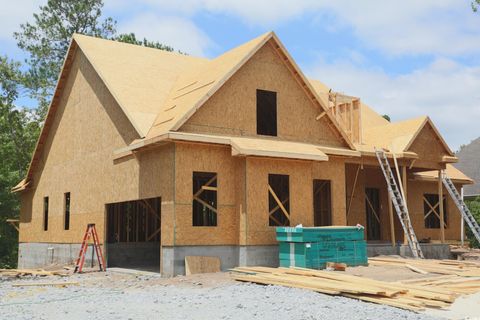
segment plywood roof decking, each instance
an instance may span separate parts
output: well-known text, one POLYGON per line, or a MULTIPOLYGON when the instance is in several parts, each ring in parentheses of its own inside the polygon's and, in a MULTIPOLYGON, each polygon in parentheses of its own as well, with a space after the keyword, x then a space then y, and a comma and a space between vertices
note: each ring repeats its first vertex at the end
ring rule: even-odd
POLYGON ((25 183, 29 182, 43 148, 43 144, 56 111, 56 107, 76 49, 80 48, 137 132, 139 139, 135 145, 142 147, 150 142, 163 140, 165 135, 169 136, 175 131, 238 70, 264 45, 271 45, 314 104, 319 107, 319 115, 323 110, 331 128, 351 149, 332 148, 327 152, 319 145, 323 153, 335 152, 339 155, 356 156, 359 150, 366 155, 373 151, 374 146, 393 148, 400 156, 415 157, 407 151, 424 124, 429 123, 449 156, 454 156, 428 117, 394 123, 390 123, 364 104, 361 105, 361 120, 366 144, 354 146, 327 110, 329 106, 329 88, 318 80, 307 80, 301 71, 273 32, 268 32, 212 60, 200 58, 134 45, 80 35, 74 35, 64 63, 50 107, 28 171, 25 183))
MULTIPOLYGON (((191 70, 196 70, 209 63, 209 60, 151 48, 75 34, 73 38, 92 65, 136 129, 141 137, 146 136, 155 120, 162 114, 161 121, 169 115, 162 115, 164 103, 179 78, 191 70)), ((174 95, 179 93, 174 90, 174 95)))
MULTIPOLYGON (((448 177, 455 182, 466 184, 473 184, 474 181, 452 165, 447 163, 446 167, 445 172, 448 177)), ((418 172, 413 174, 414 180, 429 181, 438 181, 438 171, 426 171, 424 172, 418 172)))

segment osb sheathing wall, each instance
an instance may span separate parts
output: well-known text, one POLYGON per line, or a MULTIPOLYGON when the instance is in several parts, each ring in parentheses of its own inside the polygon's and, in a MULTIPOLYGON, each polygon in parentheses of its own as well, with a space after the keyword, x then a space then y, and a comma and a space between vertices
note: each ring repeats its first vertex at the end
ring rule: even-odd
POLYGON ((236 175, 237 161, 242 161, 242 158, 232 158, 230 146, 222 146, 182 143, 176 143, 175 158, 175 222, 174 245, 231 245, 238 244, 239 216, 236 203, 237 199, 237 185, 236 175), (217 172, 217 226, 211 226, 205 227, 192 225, 192 209, 193 175, 194 171, 205 172, 217 172))
POLYGON ((247 196, 245 229, 241 228, 240 232, 245 232, 245 236, 240 236, 240 245, 263 245, 276 244, 275 235, 275 227, 269 226, 268 211, 268 174, 280 174, 289 175, 290 227, 301 223, 305 226, 313 226, 313 179, 320 179, 331 180, 332 208, 332 224, 337 225, 345 225, 346 221, 345 216, 344 161, 336 158, 329 162, 318 162, 257 158, 246 158, 246 192, 247 196))
MULTIPOLYGON (((162 227, 172 225, 171 218, 173 211, 173 145, 163 147, 162 153, 158 150, 139 154, 135 157, 118 161, 114 164, 114 150, 128 145, 133 139, 138 138, 136 132, 81 51, 77 50, 75 58, 65 85, 55 118, 44 147, 41 159, 33 177, 33 188, 21 194, 20 242, 44 242, 77 243, 81 242, 87 223, 95 223, 102 242, 104 238, 105 204, 108 203, 162 196, 162 227), (70 230, 64 230, 64 192, 71 192, 71 211, 70 230), (44 196, 49 196, 49 214, 48 231, 43 231, 43 200, 44 196)), ((168 236, 168 232, 162 232, 162 239, 168 236)))
POLYGON ((260 89, 273 91, 277 92, 277 105, 278 139, 287 140, 313 143, 331 146, 345 146, 345 142, 339 139, 329 125, 326 116, 319 121, 314 119, 323 111, 312 103, 294 77, 273 49, 271 45, 267 43, 239 70, 182 126, 181 131, 200 133, 213 133, 225 135, 234 135, 257 136, 256 125, 256 90, 260 89))
POLYGON ((268 226, 268 174, 287 174, 290 178, 290 201, 291 227, 301 223, 305 226, 313 226, 313 179, 331 180, 332 196, 332 216, 334 225, 345 225, 344 161, 340 159, 330 162, 317 163, 309 161, 302 161, 249 157, 232 157, 230 147, 183 143, 176 143, 175 158, 175 220, 174 245, 261 245, 276 244, 275 235, 275 227, 268 226), (192 176, 194 171, 217 172, 218 225, 214 227, 204 227, 192 226, 192 176))
MULTIPOLYGON (((418 239, 425 239, 440 240, 440 228, 430 229, 425 228, 424 217, 423 195, 427 193, 430 194, 438 194, 438 186, 437 182, 415 181, 408 181, 408 205, 413 227, 416 233, 418 239)), ((447 226, 445 230, 445 239, 450 240, 460 240, 461 236, 460 228, 461 220, 461 216, 455 204, 445 188, 444 188, 443 193, 446 197, 446 205, 445 212, 447 212, 447 217, 446 222, 447 226)))
POLYGON ((446 166, 439 163, 443 161, 442 156, 448 156, 447 152, 430 125, 428 123, 420 132, 417 137, 408 150, 414 152, 419 156, 415 163, 415 167, 424 168, 440 169, 444 169, 446 166))

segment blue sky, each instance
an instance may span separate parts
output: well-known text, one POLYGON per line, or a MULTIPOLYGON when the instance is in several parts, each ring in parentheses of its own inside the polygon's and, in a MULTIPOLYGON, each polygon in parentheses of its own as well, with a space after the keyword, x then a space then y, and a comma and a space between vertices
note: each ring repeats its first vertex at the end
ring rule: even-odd
MULTIPOLYGON (((480 136, 478 121, 480 117, 480 14, 471 12, 470 1, 446 0, 365 1, 346 0, 328 1, 316 0, 276 1, 186 0, 180 1, 158 0, 105 0, 104 14, 117 20, 119 32, 135 32, 138 36, 162 42, 193 55, 213 57, 267 31, 274 30, 307 76, 321 80, 335 90, 357 96, 379 112, 389 114, 394 122, 428 114, 454 150, 480 136)), ((3 9, 0 13, 0 54, 6 54, 17 59, 23 58, 11 35, 20 23, 31 19, 31 15, 44 0, 0 0, 3 9)))

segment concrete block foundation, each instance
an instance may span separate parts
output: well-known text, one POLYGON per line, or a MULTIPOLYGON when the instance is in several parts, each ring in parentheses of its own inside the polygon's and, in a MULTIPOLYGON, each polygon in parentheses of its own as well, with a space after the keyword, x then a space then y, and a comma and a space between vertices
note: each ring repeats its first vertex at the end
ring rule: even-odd
MULTIPOLYGON (((412 253, 408 245, 400 244, 393 246, 389 243, 367 243, 367 255, 370 257, 381 255, 398 255, 406 257, 412 257, 412 253)), ((426 259, 449 259, 453 258, 448 244, 435 244, 427 243, 425 244, 420 244, 423 253, 426 259)))
MULTIPOLYGON (((80 250, 81 244, 71 244, 49 243, 19 243, 18 260, 18 268, 38 268, 53 264, 74 264, 78 256, 80 250)), ((93 248, 90 245, 85 256, 85 266, 91 266, 93 261, 93 266, 98 266, 96 255, 92 261, 93 248)))

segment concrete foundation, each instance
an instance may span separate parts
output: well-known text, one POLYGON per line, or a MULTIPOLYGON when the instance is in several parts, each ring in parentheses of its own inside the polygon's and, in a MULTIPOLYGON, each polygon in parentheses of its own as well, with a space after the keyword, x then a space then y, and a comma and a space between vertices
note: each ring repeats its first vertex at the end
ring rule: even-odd
MULTIPOLYGON (((381 255, 398 255, 408 257, 412 257, 412 253, 408 245, 400 244, 393 246, 389 243, 367 243, 367 255, 370 257, 381 255)), ((448 244, 433 244, 428 243, 424 244, 420 244, 423 253, 426 259, 450 259, 453 257, 450 251, 450 248, 448 244)))
MULTIPOLYGON (((161 247, 162 275, 167 277, 185 274, 185 256, 215 256, 221 259, 221 271, 238 266, 266 266, 277 267, 279 264, 277 244, 266 246, 185 246, 161 247)), ((80 244, 30 243, 19 243, 19 268, 32 268, 41 267, 52 264, 65 264, 75 262, 80 248, 80 244)), ((155 266, 160 265, 159 256, 160 248, 158 243, 123 243, 121 244, 108 244, 107 266, 134 267, 155 266)), ((380 255, 391 255, 412 256, 408 245, 398 244, 393 247, 388 243, 374 243, 367 245, 367 253, 370 257, 380 255)), ((435 259, 447 259, 452 258, 448 244, 420 244, 426 258, 435 259)), ((90 266, 92 262, 92 250, 90 246, 86 255, 86 266, 90 266)), ((96 256, 93 262, 96 266, 96 256)))
MULTIPOLYGON (((70 264, 75 263, 80 250, 81 244, 70 244, 48 243, 19 243, 18 262, 18 268, 38 268, 53 264, 70 264)), ((94 266, 98 265, 96 255, 92 261, 93 248, 90 245, 85 256, 85 266, 91 266, 93 261, 94 266)))
POLYGON ((159 272, 160 266, 160 242, 130 242, 128 243, 107 243, 107 253, 106 255, 107 267, 138 268, 146 267, 149 269, 159 272))
POLYGON ((162 259, 163 267, 162 276, 173 276, 185 274, 185 256, 215 256, 220 258, 221 262, 221 270, 226 270, 238 266, 268 266, 277 267, 279 263, 278 254, 278 245, 271 245, 269 246, 186 246, 162 247, 162 259))
POLYGON ((164 246, 162 249, 162 261, 163 265, 162 276, 167 276, 185 275, 185 256, 215 256, 220 258, 221 262, 221 270, 226 270, 238 266, 238 246, 182 246, 168 247, 164 246))

